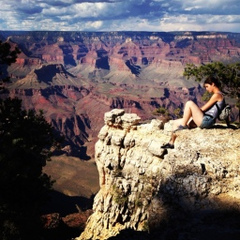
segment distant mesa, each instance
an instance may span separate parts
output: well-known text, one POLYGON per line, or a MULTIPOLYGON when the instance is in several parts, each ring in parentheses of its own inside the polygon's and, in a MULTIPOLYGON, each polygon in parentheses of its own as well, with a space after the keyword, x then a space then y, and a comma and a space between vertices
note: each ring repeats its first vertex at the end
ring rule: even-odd
POLYGON ((46 64, 40 66, 42 67, 34 69, 24 78, 18 81, 11 86, 11 88, 35 88, 46 87, 54 85, 77 85, 77 79, 73 75, 66 71, 62 64, 46 64))

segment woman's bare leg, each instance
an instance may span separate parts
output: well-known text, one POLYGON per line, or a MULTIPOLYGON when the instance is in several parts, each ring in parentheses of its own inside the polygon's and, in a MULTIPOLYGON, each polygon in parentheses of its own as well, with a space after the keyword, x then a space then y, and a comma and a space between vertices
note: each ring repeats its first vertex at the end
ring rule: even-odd
POLYGON ((169 142, 170 144, 174 145, 175 140, 177 137, 176 133, 173 132, 171 136, 171 138, 169 142))
POLYGON ((192 118, 196 125, 199 126, 201 125, 202 121, 204 115, 201 109, 192 101, 188 101, 185 106, 182 122, 182 125, 185 126, 186 126, 190 119, 192 118))
POLYGON ((192 101, 188 101, 185 106, 183 116, 183 118, 174 120, 173 122, 173 126, 172 130, 175 131, 180 125, 185 126, 187 126, 191 119, 192 120, 193 120, 196 125, 199 126, 201 125, 202 121, 204 115, 200 108, 192 101))
POLYGON ((173 145, 177 136, 174 131, 181 125, 183 126, 187 126, 191 119, 197 125, 195 126, 200 126, 204 115, 200 108, 192 101, 188 101, 185 106, 183 117, 184 118, 174 120, 173 122, 171 139, 170 139, 169 143, 173 145))

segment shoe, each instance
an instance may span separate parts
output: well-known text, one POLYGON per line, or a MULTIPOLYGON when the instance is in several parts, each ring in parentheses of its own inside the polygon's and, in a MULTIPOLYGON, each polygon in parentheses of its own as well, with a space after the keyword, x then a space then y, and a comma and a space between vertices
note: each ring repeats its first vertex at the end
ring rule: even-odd
POLYGON ((174 145, 169 143, 166 144, 160 147, 163 149, 173 149, 174 147, 174 145))
POLYGON ((181 130, 189 129, 188 126, 184 126, 180 125, 176 130, 173 131, 175 132, 181 130))

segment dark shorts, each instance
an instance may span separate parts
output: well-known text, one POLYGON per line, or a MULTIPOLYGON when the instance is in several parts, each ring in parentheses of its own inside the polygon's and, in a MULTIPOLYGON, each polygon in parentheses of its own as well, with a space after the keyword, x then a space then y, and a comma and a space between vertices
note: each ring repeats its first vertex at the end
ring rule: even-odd
POLYGON ((200 128, 211 128, 215 123, 215 119, 213 117, 205 115, 203 118, 202 122, 200 126, 200 128))

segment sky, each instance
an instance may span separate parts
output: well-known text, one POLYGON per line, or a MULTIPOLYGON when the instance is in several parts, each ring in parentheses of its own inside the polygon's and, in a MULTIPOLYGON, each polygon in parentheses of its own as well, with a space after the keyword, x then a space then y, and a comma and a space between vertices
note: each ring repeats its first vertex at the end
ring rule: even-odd
POLYGON ((163 32, 178 31, 210 31, 233 32, 240 32, 240 0, 138 0, 0 0, 0 30, 12 30, 43 31, 47 30, 66 31, 150 31, 163 32))

